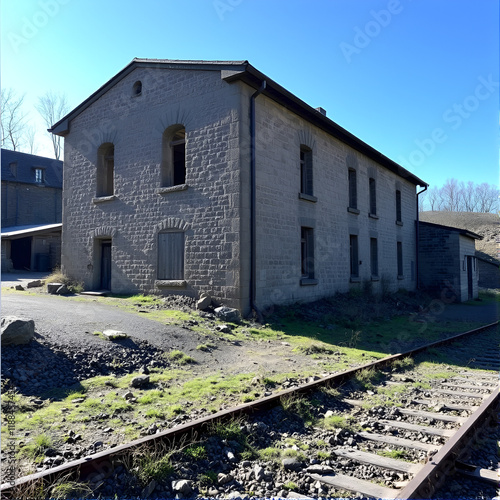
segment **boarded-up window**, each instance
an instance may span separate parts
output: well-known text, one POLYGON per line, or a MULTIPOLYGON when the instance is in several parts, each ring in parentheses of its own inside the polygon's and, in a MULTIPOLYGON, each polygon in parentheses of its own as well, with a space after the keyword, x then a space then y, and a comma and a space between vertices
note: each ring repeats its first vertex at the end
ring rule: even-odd
POLYGON ((312 196, 313 194, 313 169, 312 154, 312 150, 306 146, 301 146, 300 151, 300 171, 301 179, 300 192, 312 196))
POLYGON ((163 280, 180 280, 184 279, 184 232, 166 232, 158 234, 158 279, 163 280))
POLYGON ((348 172, 349 194, 349 207, 355 209, 357 209, 357 190, 356 171, 353 169, 349 169, 348 172))
POLYGON ((357 235, 350 235, 350 270, 351 278, 359 278, 359 269, 358 246, 358 239, 357 235))

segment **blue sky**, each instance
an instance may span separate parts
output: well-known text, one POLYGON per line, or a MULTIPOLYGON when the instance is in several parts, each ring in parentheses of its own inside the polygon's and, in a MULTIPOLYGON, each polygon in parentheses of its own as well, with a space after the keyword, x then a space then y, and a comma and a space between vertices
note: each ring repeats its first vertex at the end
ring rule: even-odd
POLYGON ((312 106, 326 108, 329 118, 434 186, 440 186, 450 177, 463 181, 498 183, 499 157, 499 0, 186 0, 182 2, 164 0, 1 0, 1 85, 25 95, 25 104, 32 123, 39 127, 38 154, 52 154, 44 127, 33 107, 39 97, 49 90, 66 93, 71 108, 75 107, 134 58, 245 60, 312 106))

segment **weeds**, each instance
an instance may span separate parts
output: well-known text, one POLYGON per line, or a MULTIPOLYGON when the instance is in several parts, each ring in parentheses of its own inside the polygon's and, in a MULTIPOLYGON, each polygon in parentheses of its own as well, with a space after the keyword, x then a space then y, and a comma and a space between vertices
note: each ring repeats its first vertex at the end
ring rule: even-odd
POLYGON ((166 446, 161 446, 153 450, 146 448, 135 451, 132 460, 133 466, 131 470, 143 487, 147 485, 153 480, 157 482, 164 480, 173 473, 174 468, 171 462, 171 458, 174 452, 166 449, 166 446))
POLYGON ((280 398, 281 405, 286 412, 296 414, 307 426, 313 423, 314 417, 312 411, 312 406, 309 400, 301 396, 293 395, 285 395, 280 398))
POLYGON ((51 487, 50 492, 50 498, 55 500, 72 499, 83 499, 87 498, 93 494, 92 490, 87 484, 75 481, 65 480, 61 480, 51 487))
POLYGON ((205 487, 217 484, 217 473, 212 470, 209 470, 204 473, 198 476, 198 479, 200 486, 205 487))
POLYGON ((373 368, 368 368, 364 369, 357 373, 353 379, 353 384, 360 389, 364 390, 368 390, 373 388, 373 384, 379 381, 383 376, 381 372, 377 371, 373 368))
POLYGON ((60 283, 66 286, 71 293, 81 293, 84 289, 83 283, 75 280, 70 277, 66 276, 59 268, 55 268, 51 274, 45 279, 45 284, 50 283, 60 283))

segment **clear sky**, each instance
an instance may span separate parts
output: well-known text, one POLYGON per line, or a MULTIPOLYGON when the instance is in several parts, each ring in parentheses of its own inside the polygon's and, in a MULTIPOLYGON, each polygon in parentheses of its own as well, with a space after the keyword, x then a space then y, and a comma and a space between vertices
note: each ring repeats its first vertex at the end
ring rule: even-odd
POLYGON ((497 184, 499 165, 499 0, 71 0, 1 0, 1 85, 25 95, 25 105, 33 123, 40 127, 38 154, 52 155, 43 124, 34 109, 37 98, 49 90, 66 93, 71 110, 136 57, 175 59, 245 60, 312 106, 325 108, 331 119, 432 185, 441 186, 447 178, 497 184))

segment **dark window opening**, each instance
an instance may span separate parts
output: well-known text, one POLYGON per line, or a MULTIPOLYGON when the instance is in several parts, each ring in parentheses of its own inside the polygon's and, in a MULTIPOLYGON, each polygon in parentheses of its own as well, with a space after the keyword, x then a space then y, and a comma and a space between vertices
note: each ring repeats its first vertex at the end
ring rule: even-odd
POLYGON ((313 171, 312 154, 312 150, 305 146, 301 146, 300 151, 300 192, 312 196, 313 194, 313 171))
POLYGON ((142 82, 140 81, 134 82, 132 94, 133 96, 137 96, 141 95, 142 91, 142 82))
POLYGON ((357 188, 356 171, 352 169, 348 169, 349 199, 349 208, 357 209, 357 188))
POLYGON ((302 227, 301 230, 301 275, 303 278, 314 279, 314 234, 312 228, 302 227))
POLYGON ((184 127, 177 127, 174 132, 170 129, 164 132, 163 138, 162 155, 162 187, 168 187, 185 184, 186 180, 186 136, 184 127))
POLYGON ((369 181, 369 196, 370 210, 370 214, 376 215, 375 214, 377 213, 376 198, 376 182, 374 178, 370 178, 369 181))
POLYGON ((371 273, 372 277, 378 277, 378 242, 376 238, 370 238, 370 255, 371 269, 371 273))
POLYGON ((112 196, 114 193, 114 145, 110 143, 105 143, 99 148, 98 153, 97 178, 97 190, 96 195, 99 197, 112 196))
POLYGON ((351 278, 359 278, 359 268, 358 245, 358 235, 350 235, 350 272, 351 278))
POLYGON ((398 222, 402 222, 402 216, 401 197, 401 192, 400 190, 396 190, 396 221, 398 222))

